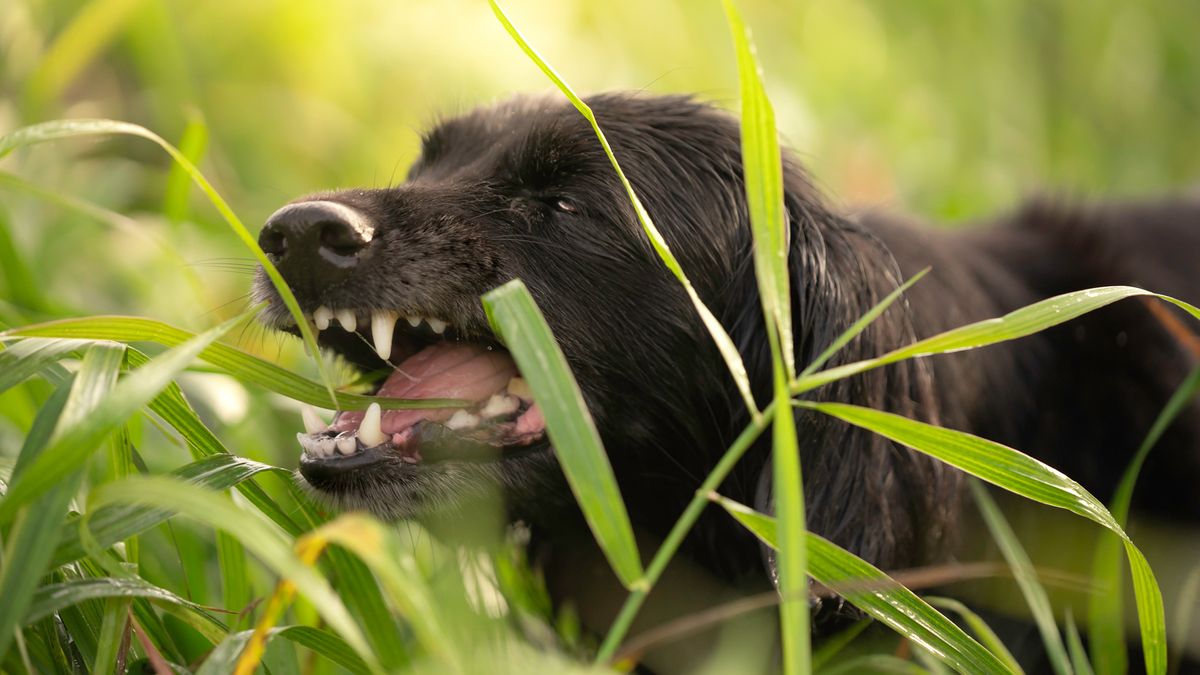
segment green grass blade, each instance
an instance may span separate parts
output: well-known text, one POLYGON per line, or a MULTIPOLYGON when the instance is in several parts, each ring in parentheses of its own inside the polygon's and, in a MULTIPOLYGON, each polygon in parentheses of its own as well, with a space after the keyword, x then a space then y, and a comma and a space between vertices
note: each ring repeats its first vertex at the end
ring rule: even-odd
MULTIPOLYGON (((325 579, 301 560, 292 550, 292 542, 269 527, 266 522, 250 515, 219 494, 174 478, 159 476, 138 476, 101 485, 94 490, 89 500, 89 513, 96 513, 111 505, 124 504, 139 505, 158 510, 168 510, 234 536, 268 568, 293 583, 298 591, 306 597, 328 625, 334 630, 368 663, 376 662, 359 628, 353 621, 341 600, 325 579)), ((81 522, 81 527, 87 527, 86 520, 81 522)))
POLYGON ((782 162, 772 106, 766 95, 749 32, 731 1, 723 3, 737 55, 742 108, 741 141, 745 190, 753 235, 755 272, 773 359, 775 405, 788 413, 776 416, 773 425, 773 504, 780 528, 776 566, 779 589, 784 601, 780 603, 783 673, 811 672, 811 655, 806 558, 806 533, 801 466, 793 414, 788 409, 788 382, 795 377, 794 341, 792 336, 789 276, 789 239, 783 201, 782 162))
POLYGON ((223 630, 223 625, 209 614, 202 606, 183 598, 169 590, 155 585, 138 577, 128 576, 124 577, 101 577, 87 578, 47 585, 39 588, 24 618, 25 623, 32 623, 51 616, 65 608, 91 600, 115 598, 146 598, 154 602, 177 604, 202 614, 216 627, 223 630))
POLYGON ((792 386, 792 394, 799 394, 830 382, 905 359, 976 348, 1031 335, 1126 298, 1140 296, 1153 296, 1178 306, 1200 321, 1200 309, 1177 299, 1128 286, 1111 286, 1072 292, 1053 297, 1013 311, 1003 316, 966 325, 919 341, 875 358, 840 366, 799 378, 792 386))
POLYGON ((132 601, 125 598, 110 598, 105 602, 102 621, 97 643, 97 653, 92 665, 92 672, 101 674, 112 673, 116 665, 116 661, 125 628, 127 624, 132 601))
POLYGON ((1084 646, 1078 629, 1069 610, 1066 616, 1065 630, 1071 662, 1075 675, 1094 675, 1094 671, 1088 659, 1087 651, 1084 646))
MULTIPOLYGON (((169 220, 176 223, 186 220, 188 216, 189 193, 192 185, 191 176, 178 164, 173 164, 169 172, 164 191, 162 211, 169 220)), ((208 128, 199 112, 192 110, 187 113, 187 120, 179 141, 178 150, 193 165, 198 164, 203 156, 208 145, 208 128)))
POLYGON ((821 643, 813 652, 812 659, 812 668, 814 672, 822 672, 825 667, 871 625, 875 622, 869 618, 865 618, 855 622, 848 627, 825 639, 821 643))
MULTIPOLYGON (((246 560, 245 550, 237 539, 219 530, 217 534, 217 549, 218 567, 222 588, 222 605, 227 611, 240 612, 250 605, 252 599, 246 560)), ((237 628, 246 628, 245 624, 233 626, 237 628)))
POLYGON ((822 672, 822 675, 858 675, 864 673, 869 673, 877 675, 885 674, 906 675, 930 675, 930 672, 919 664, 886 654, 870 654, 856 657, 835 665, 822 672))
POLYGON ((744 183, 751 226, 754 238, 754 259, 757 283, 765 317, 773 325, 783 349, 782 353, 788 378, 794 380, 796 371, 793 345, 788 264, 790 247, 787 217, 784 212, 782 161, 775 121, 774 111, 765 91, 761 66, 757 59, 750 31, 730 0, 724 0, 724 7, 737 57, 742 115, 741 124, 741 141, 744 183))
MULTIPOLYGON (((318 654, 341 666, 355 675, 368 675, 374 671, 338 636, 330 632, 306 626, 285 626, 272 629, 268 634, 268 641, 278 637, 285 638, 318 654)), ((228 635, 208 656, 196 675, 222 675, 233 672, 238 659, 254 631, 249 630, 228 635)))
POLYGON ((0 137, 0 158, 19 148, 50 141, 79 137, 102 135, 127 135, 147 139, 162 148, 192 179, 201 189, 237 236, 251 252, 262 267, 298 326, 304 342, 315 360, 330 400, 336 399, 332 378, 320 354, 312 328, 305 319, 294 295, 275 267, 237 216, 216 190, 184 154, 156 134, 145 128, 131 123, 99 119, 74 119, 53 121, 22 128, 0 137))
MULTIPOLYGON (((178 385, 172 382, 148 404, 148 408, 178 432, 195 459, 215 455, 230 455, 225 447, 207 427, 184 397, 178 385)), ((272 498, 254 480, 237 482, 235 487, 253 504, 286 531, 294 536, 305 530, 272 498)), ((131 346, 126 352, 126 361, 130 368, 141 367, 150 359, 131 346)))
MULTIPOLYGON (((1123 623, 1124 571, 1120 563, 1121 551, 1121 539, 1104 535, 1099 542, 1093 558, 1092 576, 1098 585, 1107 590, 1090 596, 1088 611, 1088 629, 1091 656, 1098 670, 1105 673, 1126 672, 1127 658, 1123 623)), ((1125 524, 1139 473, 1148 454, 1181 411, 1200 391, 1200 367, 1196 367, 1182 382, 1157 417, 1124 473, 1111 502, 1110 510, 1119 524, 1125 524)))
POLYGON ((643 571, 628 514, 598 433, 564 357, 535 302, 522 282, 514 280, 486 294, 483 303, 494 331, 504 340, 524 378, 528 381, 546 422, 546 428, 569 483, 593 533, 614 571, 627 588, 640 579, 643 571))
POLYGON ((430 593, 411 548, 402 545, 395 530, 383 525, 372 517, 361 513, 345 514, 313 531, 309 537, 340 546, 351 552, 366 564, 374 573, 398 610, 409 622, 416 637, 429 653, 448 671, 457 670, 459 658, 448 630, 442 619, 445 614, 438 605, 439 599, 430 593))
POLYGON ((1006 446, 962 432, 941 428, 889 413, 846 404, 797 401, 796 406, 817 410, 852 424, 872 431, 915 450, 929 455, 1000 487, 1035 501, 1067 510, 1094 521, 1122 537, 1133 578, 1147 673, 1158 674, 1166 671, 1166 639, 1164 613, 1161 592, 1146 560, 1110 512, 1078 483, 1048 465, 1006 446))
MULTIPOLYGON (((836 591, 849 602, 928 651, 961 673, 1009 673, 1004 663, 930 605, 875 567, 812 532, 808 533, 809 571, 813 578, 836 591)), ((711 497, 752 533, 769 546, 775 547, 778 540, 775 519, 755 511, 735 501, 716 495, 711 497)))
POLYGON ((56 362, 76 351, 83 349, 90 343, 86 340, 40 339, 38 340, 25 340, 10 346, 0 351, 0 392, 5 391, 35 374, 48 364, 56 362))
MULTIPOLYGON (((364 410, 372 402, 377 402, 385 409, 420 409, 458 407, 464 402, 451 399, 410 400, 364 396, 335 392, 333 400, 322 386, 274 364, 227 345, 214 342, 201 351, 199 356, 213 366, 239 379, 293 399, 321 407, 343 410, 364 410)), ((119 316, 94 316, 85 318, 65 319, 11 329, 0 334, 7 337, 47 337, 113 340, 125 342, 152 342, 170 347, 179 346, 196 334, 150 318, 119 316)))
MULTIPOLYGON (((21 618, 32 599, 40 577, 44 574, 61 532, 60 527, 70 503, 81 485, 83 476, 81 464, 77 463, 65 468, 58 480, 23 509, 12 509, 17 519, 9 533, 0 578, 0 657, 5 654, 21 618)), ((60 409, 56 403, 47 408, 56 419, 39 425, 36 432, 28 435, 12 477, 13 482, 0 507, 9 504, 13 494, 37 469, 38 464, 53 450, 55 438, 63 437, 63 429, 86 422, 109 395, 117 380, 122 360, 123 346, 109 343, 90 346, 60 409)))
POLYGON ((0 522, 6 522, 14 516, 18 508, 44 493, 79 466, 96 448, 101 440, 154 397, 206 347, 244 318, 236 317, 168 351, 127 376, 83 419, 58 432, 49 445, 12 484, 6 497, 0 503, 0 522))
POLYGON ((990 651, 1006 665, 1013 673, 1020 674, 1024 672, 1019 663, 989 625, 976 613, 960 601, 950 598, 931 596, 925 596, 924 600, 934 607, 955 612, 961 617, 963 621, 975 635, 981 644, 990 651))
MULTIPOLYGON (((350 610, 364 629, 381 664, 388 672, 400 671, 410 666, 407 645, 410 641, 400 632, 395 615, 387 606, 378 582, 364 562, 342 548, 332 547, 326 551, 325 558, 335 575, 336 585, 350 610)), ((312 504, 301 494, 296 494, 297 505, 314 527, 325 520, 315 510, 312 504)), ((300 492, 293 481, 288 486, 295 492, 300 492)))
POLYGON ((736 346, 725 329, 700 298, 685 273, 627 179, 592 111, 563 79, 532 47, 511 22, 495 0, 488 0, 493 12, 508 34, 528 57, 555 85, 559 90, 589 122, 627 193, 636 215, 652 246, 664 264, 675 276, 687 293, 720 352, 749 409, 757 414, 758 410, 753 398, 746 369, 736 346))
POLYGON ((929 272, 931 268, 927 267, 909 279, 874 306, 839 336, 811 363, 797 376, 797 380, 802 380, 816 371, 835 355, 843 347, 860 334, 868 325, 874 321, 896 301, 906 291, 929 272))
POLYGON ((1069 675, 1072 671, 1069 657, 1056 623, 1050 600, 1038 577, 1032 562, 998 507, 985 488, 977 480, 969 479, 969 485, 976 503, 992 536, 1005 558, 1022 593, 1041 635, 1046 654, 1052 668, 1061 675, 1069 675))
POLYGON ((772 452, 773 472, 773 504, 779 526, 776 550, 777 560, 778 587, 781 594, 780 613, 783 649, 783 672, 788 673, 811 672, 811 656, 808 593, 807 535, 803 494, 803 484, 794 415, 787 405, 789 398, 784 369, 777 356, 774 365, 776 411, 773 424, 772 452))
POLYGON ((45 311, 49 305, 42 289, 42 285, 36 281, 32 271, 18 252, 17 246, 13 239, 11 222, 6 209, 0 207, 0 291, 0 295, 19 307, 37 311, 45 311))
MULTIPOLYGON (((88 515, 90 533, 97 547, 105 548, 146 531, 170 518, 174 512, 167 509, 157 509, 135 504, 115 504, 95 511, 88 515)), ((215 455, 194 462, 172 472, 173 477, 215 492, 223 491, 239 484, 264 471, 288 472, 275 467, 232 455, 215 455)), ((54 565, 59 565, 74 561, 86 555, 86 550, 80 539, 76 516, 67 521, 63 538, 54 554, 54 565)))

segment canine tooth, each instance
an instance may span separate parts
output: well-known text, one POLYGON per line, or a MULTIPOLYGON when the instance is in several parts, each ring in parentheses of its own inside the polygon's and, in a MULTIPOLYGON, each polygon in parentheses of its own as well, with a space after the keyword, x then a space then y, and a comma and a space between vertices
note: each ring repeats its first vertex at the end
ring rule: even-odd
POLYGON ((345 309, 335 311, 335 316, 338 322, 345 331, 350 332, 354 332, 357 327, 356 315, 353 310, 345 309))
POLYGON ((379 356, 386 361, 390 358, 392 347, 392 342, 395 324, 397 319, 397 313, 385 311, 374 311, 371 316, 371 328, 374 347, 379 356))
POLYGON ((413 329, 419 327, 423 320, 419 317, 413 317, 409 316, 411 317, 406 317, 406 320, 413 329))
POLYGON ((458 409, 448 420, 445 425, 448 429, 457 430, 469 428, 476 426, 481 421, 479 417, 462 409, 458 409))
POLYGON ((373 447, 382 443, 388 438, 381 429, 381 409, 378 403, 372 403, 368 407, 360 424, 358 432, 358 437, 366 448, 373 447))
POLYGON ((517 377, 513 377, 508 383, 506 388, 509 394, 524 400, 532 400, 533 396, 527 382, 523 378, 517 377))
POLYGON ((301 410, 301 415, 305 430, 309 434, 314 434, 323 431, 328 426, 319 416, 315 409, 308 405, 302 405, 301 410))
POLYGON ((448 324, 442 320, 433 318, 426 319, 434 333, 438 334, 442 334, 445 330, 448 324))
POLYGON ((316 326, 317 330, 325 330, 329 327, 330 321, 333 316, 333 312, 327 307, 322 304, 313 314, 313 320, 316 326))
POLYGON ((510 414, 517 411, 520 405, 519 399, 514 396, 506 396, 502 394, 493 394, 487 401, 479 413, 485 418, 492 418, 510 414))
POLYGON ((357 449, 354 435, 344 435, 336 438, 336 447, 338 452, 345 456, 353 455, 357 449))

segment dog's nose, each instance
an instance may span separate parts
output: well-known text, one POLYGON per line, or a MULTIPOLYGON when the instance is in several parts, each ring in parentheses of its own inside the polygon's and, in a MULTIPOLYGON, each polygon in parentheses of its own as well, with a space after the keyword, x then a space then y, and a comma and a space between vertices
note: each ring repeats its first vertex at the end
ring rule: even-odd
POLYGON ((302 285, 317 287, 337 281, 350 273, 359 261, 359 255, 374 238, 374 227, 364 214, 346 205, 328 201, 310 201, 288 205, 280 209, 269 217, 259 236, 259 245, 272 259, 290 285, 298 282, 302 285))

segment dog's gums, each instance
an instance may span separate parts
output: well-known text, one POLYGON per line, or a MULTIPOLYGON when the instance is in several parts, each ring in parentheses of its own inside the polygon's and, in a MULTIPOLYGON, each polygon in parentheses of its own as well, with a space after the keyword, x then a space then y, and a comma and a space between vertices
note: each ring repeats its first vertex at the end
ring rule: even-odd
POLYGON ((296 435, 302 450, 300 469, 308 482, 319 489, 332 487, 341 476, 368 469, 373 463, 399 460, 410 465, 449 461, 491 461, 528 447, 545 437, 545 423, 509 353, 495 341, 467 342, 444 319, 402 316, 387 310, 364 312, 320 306, 305 320, 311 320, 318 334, 334 341, 348 337, 370 343, 379 360, 392 371, 372 393, 379 396, 409 399, 456 399, 465 402, 465 407, 384 411, 374 402, 364 411, 340 411, 327 426, 312 408, 303 408, 304 432, 296 435), (330 331, 342 334, 333 339, 330 331))

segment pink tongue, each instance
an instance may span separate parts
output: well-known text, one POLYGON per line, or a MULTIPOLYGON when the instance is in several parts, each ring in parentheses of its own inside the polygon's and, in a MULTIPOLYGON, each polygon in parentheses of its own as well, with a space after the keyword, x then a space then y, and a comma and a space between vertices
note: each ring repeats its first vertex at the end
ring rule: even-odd
MULTIPOLYGON (((413 399, 443 398, 482 402, 493 394, 503 390, 508 381, 517 374, 515 364, 504 352, 490 350, 477 344, 439 342, 421 351, 399 364, 378 392, 379 396, 413 399)), ((382 418, 382 431, 387 434, 393 434, 424 420, 442 421, 449 418, 455 409, 436 409, 384 411, 382 418)), ((364 415, 364 411, 349 411, 339 414, 332 427, 339 432, 357 429, 364 415)))

